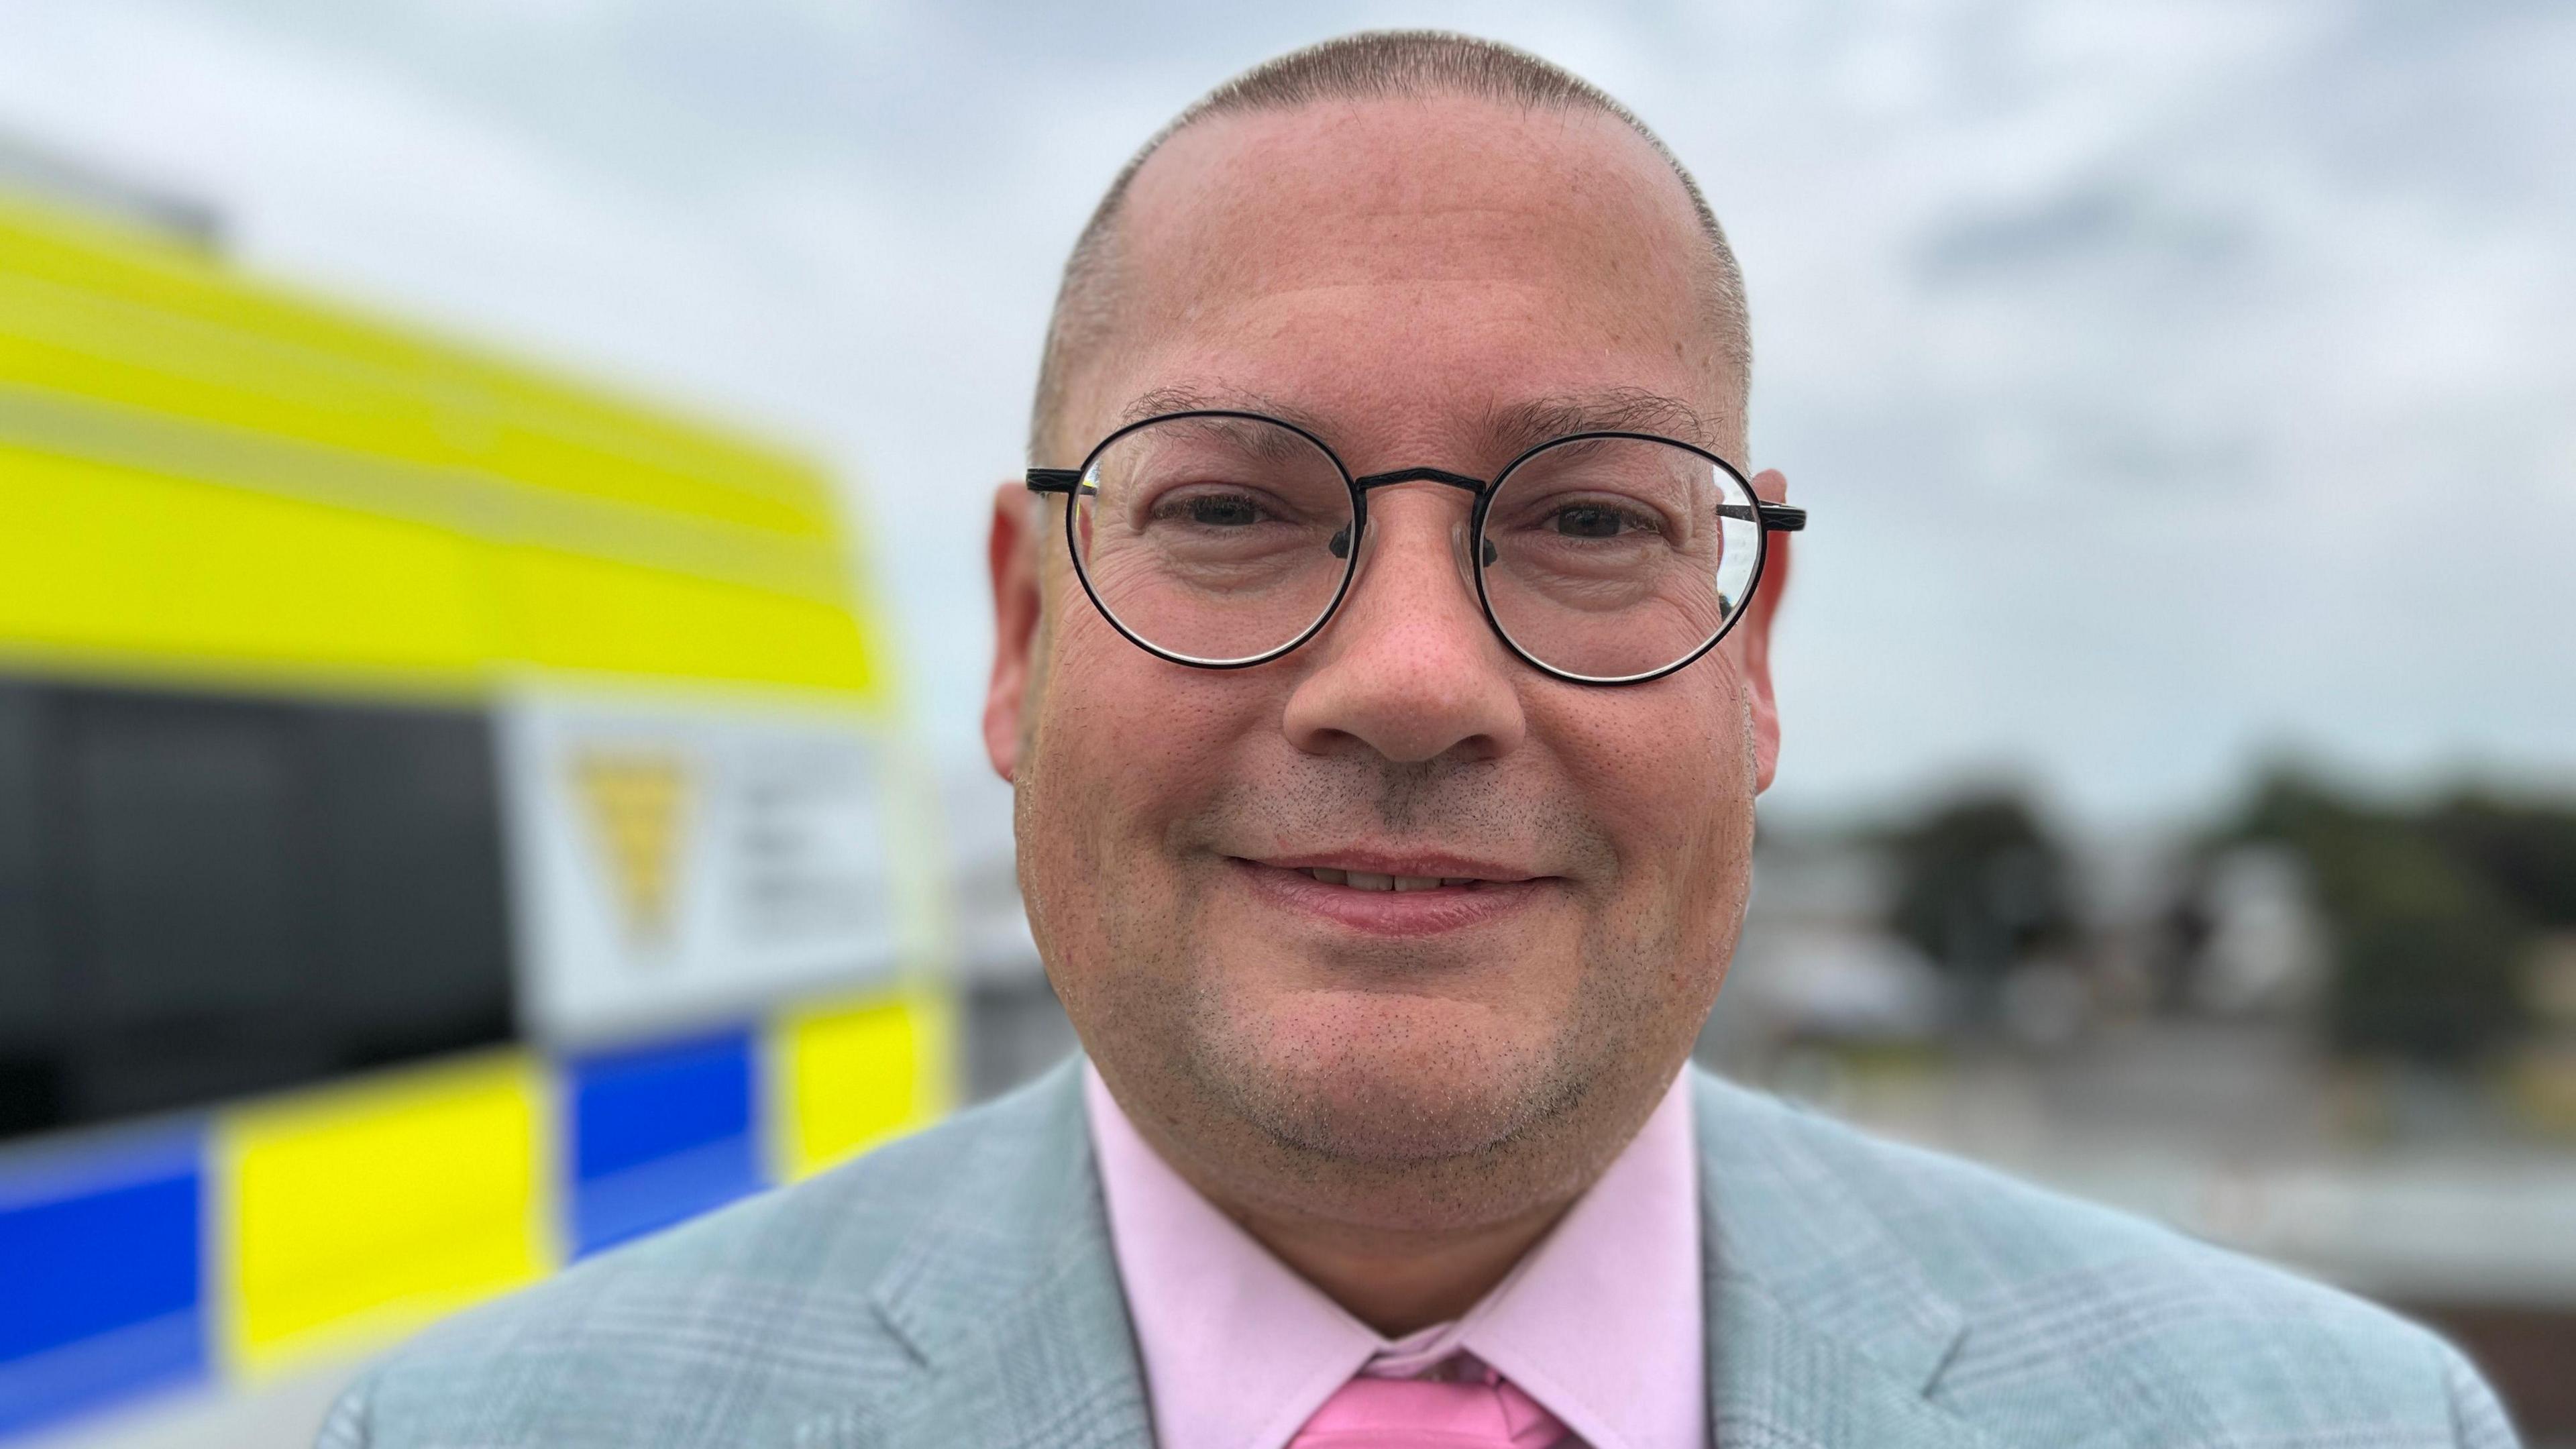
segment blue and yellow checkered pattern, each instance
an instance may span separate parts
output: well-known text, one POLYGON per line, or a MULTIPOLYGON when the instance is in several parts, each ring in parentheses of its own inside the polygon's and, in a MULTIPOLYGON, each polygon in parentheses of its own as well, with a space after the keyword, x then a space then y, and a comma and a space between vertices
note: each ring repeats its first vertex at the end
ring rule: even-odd
POLYGON ((454 1309, 539 1279, 559 1265, 835 1162, 941 1116, 953 1102, 952 1011, 943 993, 925 988, 794 1004, 762 1020, 589 1053, 548 1056, 514 1049, 455 1058, 127 1131, 110 1131, 0 1157, 0 1439, 164 1388, 211 1381, 244 1383, 386 1342, 454 1309))

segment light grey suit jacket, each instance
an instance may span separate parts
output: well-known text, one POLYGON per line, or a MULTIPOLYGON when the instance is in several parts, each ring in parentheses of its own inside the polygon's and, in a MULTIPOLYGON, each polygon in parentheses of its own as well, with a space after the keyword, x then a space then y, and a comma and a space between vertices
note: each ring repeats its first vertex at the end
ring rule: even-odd
MULTIPOLYGON (((2368 1449, 2514 1442, 2495 1400, 2459 1355, 2428 1333, 2354 1299, 2116 1214, 2057 1198, 1954 1161, 1884 1143, 1702 1074, 1694 1082, 1702 1181, 1710 1423, 1722 1449, 2242 1446, 2368 1449)), ((1074 1068, 1066 1066, 1019 1093, 804 1184, 765 1196, 572 1269, 541 1287, 444 1324, 352 1386, 323 1429, 324 1449, 646 1449, 650 1446, 974 1446, 978 1449, 1151 1445, 1150 1414, 1116 1269, 1074 1068)))

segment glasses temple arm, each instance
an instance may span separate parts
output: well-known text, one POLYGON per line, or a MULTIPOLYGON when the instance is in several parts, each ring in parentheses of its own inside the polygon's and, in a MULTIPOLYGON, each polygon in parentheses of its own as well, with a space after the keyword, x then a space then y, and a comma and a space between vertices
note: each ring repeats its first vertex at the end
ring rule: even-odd
POLYGON ((1750 507, 1742 505, 1722 505, 1716 510, 1721 517, 1757 523, 1767 531, 1791 532, 1802 531, 1806 526, 1808 515, 1805 509, 1786 505, 1763 502, 1750 507))

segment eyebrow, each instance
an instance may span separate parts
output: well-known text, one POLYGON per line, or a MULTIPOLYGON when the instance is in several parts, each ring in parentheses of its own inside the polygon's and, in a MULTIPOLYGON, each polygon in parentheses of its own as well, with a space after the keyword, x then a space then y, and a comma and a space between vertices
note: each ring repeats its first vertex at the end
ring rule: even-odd
MULTIPOLYGON (((1718 439, 1706 416, 1688 402, 1640 388, 1614 387, 1533 398, 1489 408, 1478 422, 1478 443, 1493 450, 1495 466, 1545 442, 1577 433, 1634 432, 1669 437, 1719 453, 1718 439)), ((1287 401, 1219 383, 1160 386, 1136 397, 1121 411, 1119 427, 1176 412, 1215 410, 1251 412, 1290 422, 1330 442, 1331 430, 1319 417, 1287 401)))
POLYGON ((1255 413, 1292 423, 1322 437, 1326 430, 1318 418, 1288 402, 1221 384, 1161 386, 1138 396, 1122 411, 1117 424, 1121 427, 1171 413, 1214 410, 1255 413))
POLYGON ((1512 457, 1548 441, 1574 434, 1598 432, 1636 432, 1668 437, 1716 452, 1718 439, 1703 413, 1684 401, 1639 388, 1609 388, 1526 400, 1488 410, 1484 431, 1512 457))

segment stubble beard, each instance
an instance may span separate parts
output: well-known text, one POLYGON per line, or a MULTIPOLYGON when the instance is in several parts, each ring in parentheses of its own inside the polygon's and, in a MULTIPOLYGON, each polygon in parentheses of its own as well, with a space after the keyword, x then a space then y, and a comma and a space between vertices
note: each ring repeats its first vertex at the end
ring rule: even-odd
POLYGON ((1445 1041, 1363 1039, 1328 1055, 1264 1021, 1226 1010, 1222 991, 1193 990, 1180 1023, 1191 1115, 1234 1172, 1230 1188, 1274 1212, 1398 1232, 1446 1232, 1503 1222, 1570 1199, 1605 1169, 1659 1095, 1650 1083, 1632 1082, 1660 1052, 1638 1050, 1640 1030, 1656 1018, 1627 950, 1588 949, 1576 1000, 1555 1032, 1535 1044, 1500 1047, 1462 1032, 1445 1041))
MULTIPOLYGON (((1684 884, 1679 896, 1717 888, 1724 901, 1662 900, 1643 914, 1599 902, 1583 928, 1575 993, 1556 1032, 1516 1047, 1457 1040, 1407 1042, 1415 1061, 1454 1057, 1453 1073, 1387 1070, 1342 1050, 1333 1061, 1233 999, 1221 974, 1231 956, 1198 937, 1190 883, 1175 901, 1145 902, 1097 893, 1083 883, 1122 878, 1106 857, 1139 844, 1115 839, 1106 800, 1062 800, 1039 769, 1022 774, 1016 799, 1024 892, 1048 972, 1091 1057, 1136 1125, 1187 1178, 1236 1211, 1430 1235, 1502 1223, 1579 1196, 1635 1135, 1684 1058, 1731 956, 1745 898, 1741 864, 1750 845, 1750 761, 1741 822, 1716 855, 1736 864, 1723 881, 1684 884)), ((1154 845, 1176 859, 1194 842, 1225 839, 1226 821, 1258 818, 1328 828, 1357 813, 1401 834, 1436 825, 1446 838, 1568 840, 1594 880, 1616 879, 1619 864, 1608 836, 1571 806, 1516 800, 1468 767, 1375 765, 1363 770, 1309 761, 1295 779, 1219 794, 1154 845)), ((1046 755, 1042 747, 1021 755, 1029 767, 1046 755)))
MULTIPOLYGON (((1175 925, 1172 914, 1111 911, 1099 923, 1108 971, 1067 974, 1067 1005, 1122 1103, 1186 1176, 1253 1211, 1401 1232, 1446 1232, 1498 1223, 1572 1199, 1601 1172, 1650 1113, 1688 1041, 1676 1041, 1675 978, 1696 975, 1673 910, 1643 921, 1597 910, 1574 949, 1580 957, 1572 999, 1553 1030, 1535 1039, 1497 1040, 1466 1018, 1388 1011, 1401 1025, 1375 1021, 1356 1005, 1348 1033, 1319 1037, 1310 1021, 1293 1030, 1242 1003, 1223 971, 1240 956, 1175 925)), ((1418 818, 1442 792, 1409 779, 1388 781, 1377 802, 1418 818)), ((1551 818, 1538 828, 1592 837, 1605 854, 1610 847, 1586 822, 1551 818)), ((1260 802, 1270 816, 1299 807, 1292 791, 1260 802)), ((1185 899, 1177 915, 1186 923, 1197 914, 1185 899)), ((1389 954, 1428 948, 1389 943, 1389 954)))

